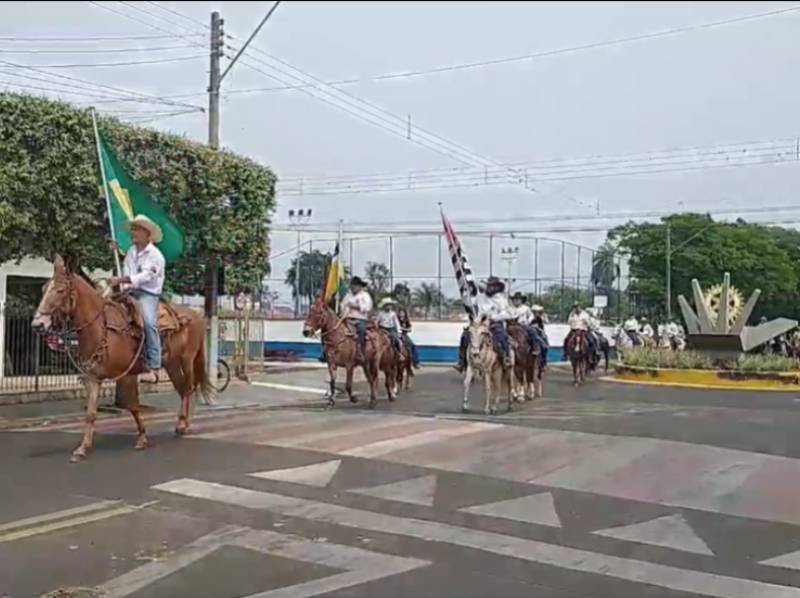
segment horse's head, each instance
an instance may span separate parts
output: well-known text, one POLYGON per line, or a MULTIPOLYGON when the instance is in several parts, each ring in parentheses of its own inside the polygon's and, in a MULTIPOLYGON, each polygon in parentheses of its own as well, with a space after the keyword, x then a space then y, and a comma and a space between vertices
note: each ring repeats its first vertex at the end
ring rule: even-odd
POLYGON ((471 361, 477 361, 480 357, 482 349, 487 342, 491 342, 491 338, 488 327, 484 323, 474 322, 469 326, 470 339, 469 356, 471 361))
POLYGON ((319 330, 324 326, 326 319, 326 314, 327 308, 323 301, 319 299, 311 305, 303 326, 302 332, 303 336, 307 338, 313 336, 315 332, 319 330))
POLYGON ((38 333, 44 333, 51 329, 54 324, 70 317, 75 309, 76 303, 75 289, 71 274, 61 256, 56 256, 54 263, 54 276, 44 287, 43 296, 32 321, 32 329, 38 333))

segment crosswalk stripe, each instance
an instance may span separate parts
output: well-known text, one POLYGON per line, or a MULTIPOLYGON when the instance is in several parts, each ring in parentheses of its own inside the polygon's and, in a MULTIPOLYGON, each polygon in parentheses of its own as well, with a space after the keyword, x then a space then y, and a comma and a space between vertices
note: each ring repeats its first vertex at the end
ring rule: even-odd
POLYGON ((257 491, 239 487, 184 478, 154 486, 155 490, 255 509, 263 509, 279 515, 364 530, 450 544, 550 566, 719 598, 800 598, 800 588, 742 578, 738 578, 598 553, 545 542, 478 530, 427 520, 400 517, 310 500, 257 491))
POLYGON ((422 432, 399 438, 379 441, 342 451, 338 454, 356 457, 369 458, 380 457, 396 451, 412 448, 432 443, 441 440, 475 433, 497 428, 497 424, 481 423, 470 423, 436 430, 422 432))

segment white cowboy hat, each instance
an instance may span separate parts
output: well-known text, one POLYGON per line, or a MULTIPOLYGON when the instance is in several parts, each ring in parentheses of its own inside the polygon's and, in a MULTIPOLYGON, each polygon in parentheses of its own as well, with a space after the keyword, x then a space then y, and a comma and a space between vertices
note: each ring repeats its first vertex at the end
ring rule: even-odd
POLYGON ((146 216, 141 214, 135 216, 133 219, 125 223, 124 228, 125 230, 130 231, 132 227, 136 227, 144 229, 150 233, 151 241, 156 244, 162 241, 163 237, 162 231, 159 225, 146 216))
POLYGON ((396 303, 393 298, 389 297, 385 297, 387 298, 382 299, 379 304, 379 307, 382 308, 388 305, 395 305, 396 303))
POLYGON ((540 311, 544 311, 544 307, 540 305, 536 304, 532 305, 534 306, 531 306, 531 310, 535 312, 540 311))

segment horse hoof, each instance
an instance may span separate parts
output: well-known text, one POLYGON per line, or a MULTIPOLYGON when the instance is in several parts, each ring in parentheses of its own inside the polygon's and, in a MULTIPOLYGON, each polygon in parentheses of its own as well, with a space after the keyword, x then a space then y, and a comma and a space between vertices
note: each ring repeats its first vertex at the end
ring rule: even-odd
POLYGON ((370 409, 374 409, 376 405, 377 401, 375 400, 377 399, 371 398, 368 404, 368 408, 370 409))
POLYGON ((174 431, 176 437, 181 437, 186 435, 190 432, 188 426, 180 427, 182 426, 176 426, 175 430, 174 431))
POLYGON ((462 406, 461 411, 463 413, 469 413, 469 410, 467 406, 462 406))
POLYGON ((397 397, 396 393, 390 393, 389 395, 388 393, 388 398, 389 402, 393 402, 395 401, 397 397))
POLYGON ((70 459, 70 463, 77 463, 82 461, 86 459, 87 455, 85 450, 80 450, 80 449, 73 452, 70 459))
POLYGON ((147 439, 148 438, 141 438, 139 439, 138 439, 135 445, 135 450, 143 450, 149 447, 149 443, 147 439))
POLYGON ((334 407, 335 403, 335 400, 331 397, 330 396, 327 400, 326 406, 330 408, 334 407))
POLYGON ((358 402, 358 398, 355 396, 351 395, 350 397, 349 395, 349 401, 354 404, 358 402))

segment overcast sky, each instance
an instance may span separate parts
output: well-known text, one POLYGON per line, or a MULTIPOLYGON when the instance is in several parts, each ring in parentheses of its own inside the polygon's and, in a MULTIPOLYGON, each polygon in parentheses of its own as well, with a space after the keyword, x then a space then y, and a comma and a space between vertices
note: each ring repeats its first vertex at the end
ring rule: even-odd
MULTIPOLYGON (((400 115, 411 114, 413 123, 503 163, 798 137, 800 11, 718 28, 511 64, 350 86, 345 90, 400 115)), ((550 3, 496 2, 284 2, 253 44, 325 80, 335 80, 515 56, 730 18, 792 5, 778 2, 550 3)), ((314 208, 313 223, 409 220, 436 223, 440 201, 453 221, 548 215, 553 226, 565 225, 558 216, 594 213, 598 201, 602 212, 691 208, 705 209, 722 202, 734 206, 782 205, 795 203, 800 164, 791 164, 540 184, 534 193, 513 186, 348 196, 280 197, 274 220, 285 223, 288 208, 314 208)), ((273 168, 279 177, 307 174, 352 174, 459 166, 453 161, 296 91, 227 95, 222 106, 221 144, 273 168)), ((207 61, 201 50, 189 47, 168 52, 88 54, 3 54, 0 58, 26 64, 102 62, 198 55, 196 59, 168 64, 59 69, 61 73, 161 96, 197 92, 197 96, 181 100, 206 105, 207 61)), ((33 3, 4 1, 2 36, 159 34, 155 30, 86 2, 33 3)), ((206 24, 213 9, 222 12, 226 32, 244 39, 273 3, 269 2, 160 2, 206 24)), ((396 277, 436 275, 436 242, 403 240, 395 246, 396 277)), ((86 44, 0 42, 3 50, 22 49, 153 47, 187 43, 182 39, 86 44)), ((200 32, 202 28, 147 3, 102 2, 106 6, 174 32, 187 32, 135 9, 130 4, 200 32)), ((202 142, 207 138, 206 115, 198 112, 152 124, 202 142)), ((224 84, 224 91, 277 85, 276 81, 239 63, 224 84)), ((388 260, 386 241, 357 244, 356 269, 368 259, 388 260)), ((468 241, 467 248, 480 274, 487 272, 486 241, 468 241)), ((549 234, 595 247, 604 234, 592 232, 549 234)), ((532 276, 532 243, 523 242, 517 268, 532 276)), ((559 268, 553 244, 538 273, 556 277, 559 268)), ((274 252, 292 247, 294 235, 275 234, 274 252)), ((273 265, 280 274, 288 261, 279 257, 273 265)), ((494 268, 505 268, 496 255, 494 268)))

